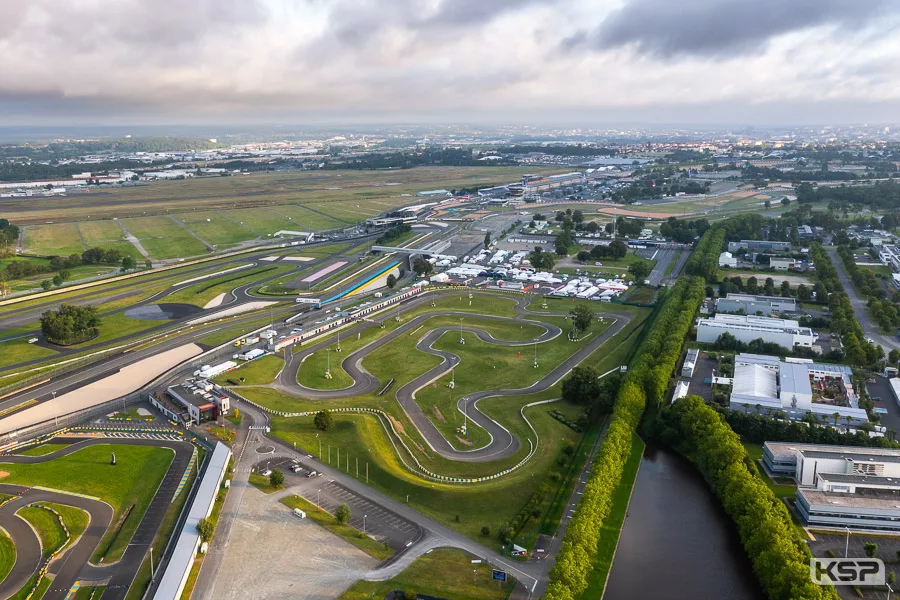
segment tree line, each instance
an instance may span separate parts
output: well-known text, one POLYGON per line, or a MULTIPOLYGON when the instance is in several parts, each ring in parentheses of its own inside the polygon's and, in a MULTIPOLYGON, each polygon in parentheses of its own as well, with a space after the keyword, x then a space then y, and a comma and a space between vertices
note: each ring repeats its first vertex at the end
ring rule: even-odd
POLYGON ((896 300, 900 294, 896 293, 892 299, 887 299, 887 294, 873 271, 869 269, 860 269, 856 263, 855 255, 850 247, 842 245, 837 247, 837 252, 850 278, 860 293, 868 299, 868 308, 874 320, 886 331, 900 326, 900 313, 892 300, 896 300))
POLYGON ((659 420, 662 425, 660 436, 665 442, 690 458, 700 471, 728 514, 734 522, 758 580, 769 598, 790 598, 794 600, 838 599, 834 588, 813 584, 809 576, 809 561, 811 553, 796 531, 787 508, 757 474, 753 461, 744 448, 739 437, 713 408, 707 406, 701 398, 693 396, 679 400, 659 412, 659 420))
POLYGON ((661 401, 695 313, 703 297, 703 284, 698 278, 687 278, 678 282, 666 296, 659 308, 618 390, 609 427, 593 464, 581 500, 569 525, 554 567, 550 573, 550 582, 544 597, 548 600, 568 600, 580 597, 587 587, 587 580, 592 570, 601 531, 612 507, 614 493, 622 477, 623 469, 631 450, 632 439, 648 401, 657 403, 661 401))
POLYGON ((693 252, 685 265, 685 273, 700 277, 709 282, 716 282, 718 278, 718 259, 724 245, 726 229, 719 224, 707 230, 696 246, 693 252))

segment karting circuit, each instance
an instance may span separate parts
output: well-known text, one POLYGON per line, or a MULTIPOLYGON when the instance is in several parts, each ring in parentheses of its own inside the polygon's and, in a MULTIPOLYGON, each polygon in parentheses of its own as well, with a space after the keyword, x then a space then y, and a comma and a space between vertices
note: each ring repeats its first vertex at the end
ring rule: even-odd
MULTIPOLYGON (((192 445, 176 435, 153 435, 155 439, 54 437, 46 455, 7 455, 0 458, 0 493, 5 498, 0 505, 0 526, 15 549, 14 561, 0 585, 0 597, 7 598, 21 591, 37 590, 46 600, 67 598, 74 585, 105 587, 104 598, 125 598, 128 588, 142 564, 147 550, 176 495, 182 492, 179 483, 194 463, 192 445)), ((32 451, 40 452, 41 446, 31 446, 32 451)))
MULTIPOLYGON (((388 382, 366 370, 366 359, 379 351, 414 333, 417 337, 414 351, 440 358, 440 363, 400 386, 394 394, 397 402, 430 449, 447 460, 476 463, 501 460, 515 456, 524 443, 504 425, 481 410, 478 403, 489 404, 492 398, 522 396, 544 392, 556 384, 575 367, 625 328, 635 315, 625 312, 599 312, 604 328, 580 343, 569 341, 571 324, 566 332, 558 325, 540 320, 565 319, 568 314, 530 311, 526 297, 476 293, 477 298, 502 298, 516 314, 510 317, 468 311, 431 309, 432 295, 421 295, 381 318, 389 322, 414 314, 390 331, 348 354, 335 367, 343 370, 353 383, 339 389, 319 389, 300 383, 300 371, 309 358, 335 345, 335 337, 294 348, 287 356, 284 367, 271 387, 290 397, 321 402, 322 408, 328 409, 328 402, 356 398, 379 392, 388 382), (456 369, 476 370, 483 367, 464 363, 457 352, 435 347, 439 340, 450 338, 455 334, 473 336, 483 343, 502 349, 517 349, 520 354, 543 354, 545 345, 555 341, 566 346, 568 350, 557 363, 541 370, 541 377, 529 385, 511 388, 467 390, 467 394, 456 402, 455 409, 488 435, 489 440, 484 446, 462 449, 456 448, 438 428, 416 400, 417 394, 456 369), (492 323, 516 329, 526 325, 541 333, 526 340, 504 340, 477 326, 464 324, 466 319, 492 323), (459 322, 459 325, 431 325, 436 318, 459 322)), ((354 340, 365 332, 373 333, 380 331, 381 323, 369 320, 352 325, 339 334, 346 340, 354 340)), ((335 363, 340 354, 334 352, 335 363)))

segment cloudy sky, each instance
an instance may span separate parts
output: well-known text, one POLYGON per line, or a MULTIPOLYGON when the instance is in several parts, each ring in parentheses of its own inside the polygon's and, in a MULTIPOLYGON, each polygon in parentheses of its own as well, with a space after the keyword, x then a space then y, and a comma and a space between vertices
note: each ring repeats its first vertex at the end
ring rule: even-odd
POLYGON ((0 124, 130 123, 409 122, 593 122, 776 124, 789 123, 879 123, 900 121, 900 2, 891 0, 395 0, 0 0, 0 124))

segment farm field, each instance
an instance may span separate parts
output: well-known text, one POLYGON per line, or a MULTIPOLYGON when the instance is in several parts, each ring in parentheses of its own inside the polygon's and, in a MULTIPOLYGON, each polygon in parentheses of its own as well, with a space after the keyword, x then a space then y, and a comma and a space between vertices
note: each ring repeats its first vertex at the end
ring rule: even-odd
POLYGON ((167 216, 123 219, 123 223, 130 233, 139 239, 142 245, 153 258, 159 259, 176 258, 201 255, 207 252, 206 247, 197 239, 167 216))
POLYGON ((266 236, 273 234, 280 230, 294 230, 301 229, 298 224, 284 218, 270 210, 269 207, 260 207, 256 208, 231 210, 221 211, 235 221, 242 224, 246 228, 259 235, 266 236))
POLYGON ((48 256, 54 255, 67 256, 74 254, 80 255, 86 248, 82 243, 76 225, 72 223, 60 223, 56 224, 38 225, 27 227, 25 232, 26 240, 26 250, 38 254, 48 256))
POLYGON ((192 231, 208 243, 214 246, 232 244, 257 238, 256 234, 225 216, 218 211, 202 211, 175 215, 175 218, 182 222, 192 231))

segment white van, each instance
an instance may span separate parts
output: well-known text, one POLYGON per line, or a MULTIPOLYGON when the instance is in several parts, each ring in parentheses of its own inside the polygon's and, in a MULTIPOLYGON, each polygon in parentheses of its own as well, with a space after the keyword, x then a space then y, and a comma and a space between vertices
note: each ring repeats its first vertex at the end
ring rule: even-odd
POLYGON ((293 511, 294 515, 302 519, 306 518, 306 512, 298 508, 295 508, 293 511))

